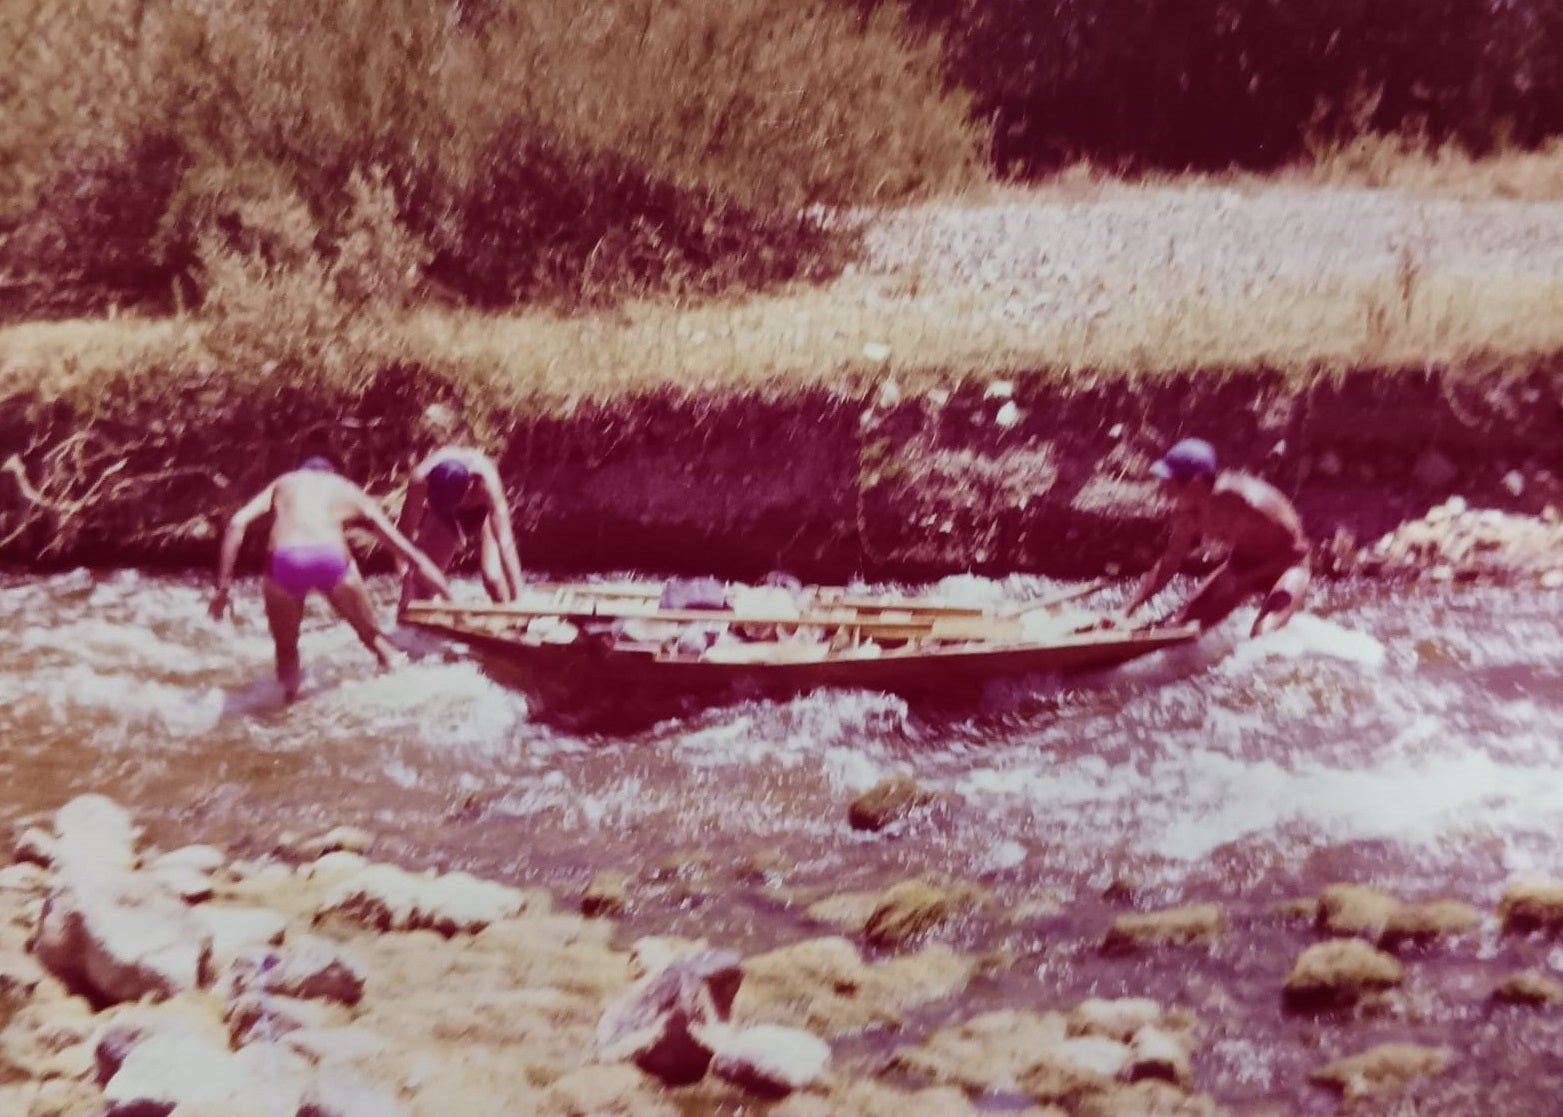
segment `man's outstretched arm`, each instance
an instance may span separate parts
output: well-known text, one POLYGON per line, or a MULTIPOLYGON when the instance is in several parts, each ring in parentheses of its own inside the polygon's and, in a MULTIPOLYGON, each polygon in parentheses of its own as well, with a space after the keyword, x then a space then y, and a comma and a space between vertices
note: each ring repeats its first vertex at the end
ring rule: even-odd
POLYGON ((390 520, 378 503, 360 490, 358 494, 359 509, 362 516, 397 554, 417 569, 423 581, 440 596, 448 599, 453 597, 451 587, 443 574, 426 555, 408 540, 390 520))
POLYGON ((1175 516, 1171 526, 1167 546, 1158 561, 1148 573, 1121 612, 1121 617, 1128 618, 1165 587, 1191 552, 1198 536, 1193 524, 1186 516, 1175 516))
POLYGON ((490 514, 497 539, 503 571, 513 599, 519 597, 523 589, 522 570, 511 517, 506 496, 496 470, 489 468, 482 472, 484 486, 491 506, 490 514))
POLYGON ((270 510, 274 485, 268 485, 262 492, 248 502, 235 513, 228 522, 221 545, 216 590, 208 612, 215 619, 221 619, 231 606, 230 595, 231 581, 237 558, 245 534, 250 524, 270 510))

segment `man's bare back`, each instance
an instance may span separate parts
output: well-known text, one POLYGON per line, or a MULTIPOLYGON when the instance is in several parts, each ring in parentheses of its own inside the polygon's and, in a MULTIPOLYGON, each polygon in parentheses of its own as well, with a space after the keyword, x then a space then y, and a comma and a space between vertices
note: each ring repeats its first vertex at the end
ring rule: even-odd
POLYGON ((346 529, 352 523, 365 523, 412 565, 436 592, 449 596, 449 587, 440 571, 398 531, 375 501, 356 485, 334 473, 327 462, 317 459, 278 478, 243 506, 230 520, 222 541, 217 588, 209 611, 218 620, 230 609, 230 582, 244 536, 251 522, 268 514, 272 517, 263 589, 267 616, 276 651, 277 675, 289 700, 297 695, 301 682, 298 641, 305 600, 312 591, 322 593, 384 668, 399 655, 378 627, 368 594, 347 544, 346 529))
POLYGON ((1289 500, 1269 483, 1250 475, 1217 469, 1214 449, 1199 439, 1187 439, 1175 445, 1153 469, 1174 504, 1166 550, 1122 611, 1124 620, 1161 590, 1202 539, 1226 548, 1226 558, 1175 616, 1175 623, 1194 623, 1205 629, 1219 622, 1250 596, 1262 595, 1260 612, 1251 632, 1256 636, 1283 626, 1301 605, 1311 580, 1308 543, 1299 517, 1289 500))

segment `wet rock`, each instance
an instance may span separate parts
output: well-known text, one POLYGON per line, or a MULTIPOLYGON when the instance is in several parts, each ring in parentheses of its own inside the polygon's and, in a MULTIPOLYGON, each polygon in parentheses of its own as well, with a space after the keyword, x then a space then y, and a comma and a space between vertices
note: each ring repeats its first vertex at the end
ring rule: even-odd
POLYGON ((225 1033, 205 1010, 188 1003, 176 1002, 129 1006, 117 1012, 97 1030, 92 1041, 96 1083, 103 1085, 113 1078, 135 1047, 156 1035, 171 1035, 191 1038, 210 1045, 222 1045, 226 1039, 225 1033))
POLYGON ((1143 914, 1127 914, 1115 918, 1103 943, 1103 950, 1108 953, 1126 953, 1138 950, 1177 946, 1212 946, 1224 932, 1224 916, 1215 904, 1202 904, 1143 914))
POLYGON ((886 778, 853 800, 848 811, 849 824, 853 829, 874 832, 882 830, 934 801, 934 793, 924 788, 911 776, 902 774, 886 778))
POLYGON ((330 940, 314 936, 303 936, 284 947, 274 950, 250 949, 236 955, 228 970, 226 984, 230 1001, 251 991, 306 1000, 319 999, 353 1007, 362 999, 365 982, 364 972, 359 962, 330 940))
POLYGON ((1224 1112, 1208 1097, 1185 1094, 1180 1088, 1162 1081, 1151 1079, 1125 1086, 1116 1086, 1083 1099, 1073 1113, 1073 1117, 1217 1117, 1224 1112))
POLYGON ((598 1024, 596 1039, 597 1058, 605 1062, 630 1062, 667 1084, 677 1086, 700 1080, 708 1068, 714 1052, 701 1038, 704 1029, 726 1022, 743 976, 739 956, 732 951, 708 950, 673 963, 642 980, 604 1013, 598 1024))
POLYGON ((226 856, 223 851, 211 845, 198 844, 185 846, 159 855, 146 864, 148 871, 174 870, 186 870, 208 875, 216 873, 226 865, 226 856))
POLYGON ((766 1097, 776 1098, 810 1086, 821 1080, 829 1064, 831 1049, 828 1043, 803 1030, 777 1025, 759 1025, 747 1028, 718 1027, 705 1029, 702 1036, 713 1052, 711 1070, 716 1076, 753 1093, 766 1097))
POLYGON ((327 1027, 336 1022, 327 1002, 251 992, 247 992, 229 1001, 224 1014, 230 1045, 236 1049, 254 1042, 276 1042, 289 1033, 303 1029, 327 1027))
POLYGON ((46 868, 53 866, 55 856, 56 840, 52 834, 37 826, 29 826, 22 830, 16 837, 13 844, 13 860, 18 863, 34 864, 46 868))
POLYGON ((1017 1075, 1019 1088, 1041 1103, 1055 1103, 1071 1109, 1076 1107, 1088 1096, 1107 1091, 1119 1077, 1127 1073, 1131 1058, 1129 1046, 1101 1037, 1079 1037, 1067 1039, 1033 1053, 1030 1064, 1017 1075))
POLYGON ((630 902, 630 878, 626 873, 610 870, 602 870, 595 874, 582 895, 581 906, 582 914, 589 917, 614 917, 622 915, 628 910, 630 902))
POLYGON ((1377 943, 1402 903, 1395 897, 1379 889, 1347 883, 1327 886, 1322 892, 1318 903, 1317 924, 1320 930, 1335 936, 1358 936, 1377 943))
POLYGON ((330 853, 343 852, 363 855, 373 844, 374 836, 366 830, 351 826, 338 826, 322 835, 306 839, 297 844, 297 853, 303 861, 314 861, 330 853))
POLYGON ((1389 919, 1379 938, 1380 945, 1389 950, 1408 943, 1421 944, 1457 938, 1474 933, 1481 927, 1482 914, 1471 905, 1458 901, 1445 899, 1422 904, 1401 904, 1389 919))
POLYGON ((890 1069, 934 1084, 956 1086, 971 1094, 999 1094, 1019 1092, 1021 1075, 1037 1065, 1038 1058, 1068 1040, 1065 1018, 1061 1014, 1005 1010, 981 1014, 955 1026, 936 1031, 919 1045, 898 1049, 891 1058, 890 1069))
POLYGON ((369 868, 371 864, 363 855, 344 850, 324 854, 320 857, 299 867, 298 872, 304 879, 323 882, 344 880, 369 868))
POLYGON ((568 1073, 552 1084, 542 1097, 539 1110, 542 1117, 601 1117, 607 1113, 627 1117, 679 1117, 679 1108, 665 1096, 656 1082, 630 1066, 587 1067, 568 1073))
POLYGON ((1163 1014, 1159 1002, 1146 998, 1094 999, 1079 1002, 1069 1014, 1067 1021, 1067 1034, 1073 1036, 1089 1035, 1102 1036, 1128 1043, 1140 1029, 1156 1024, 1163 1014))
POLYGON ((175 865, 160 867, 149 867, 144 874, 156 881, 162 888, 190 904, 198 904, 213 898, 215 887, 211 877, 205 873, 186 866, 175 865))
POLYGON ((236 1117, 273 1117, 278 1113, 297 1113, 309 1077, 302 1061, 276 1050, 251 1048, 235 1053, 198 1036, 164 1033, 153 1036, 132 1048, 103 1091, 107 1104, 106 1117, 141 1117, 155 1113, 167 1114, 181 1107, 219 1112, 236 1117))
POLYGON ((56 886, 46 901, 33 953, 71 988, 102 1002, 165 998, 200 987, 211 951, 211 934, 188 907, 143 875, 122 873, 92 882, 56 886))
POLYGON ((138 832, 127 812, 115 802, 101 795, 90 794, 77 797, 60 808, 54 816, 55 841, 53 849, 53 863, 62 873, 81 872, 91 875, 134 868, 137 862, 135 850, 138 832))
POLYGON ((1192 1056, 1182 1039, 1152 1025, 1139 1028, 1134 1035, 1130 1047, 1130 1063, 1127 1076, 1130 1080, 1157 1079, 1166 1081, 1186 1090, 1193 1084, 1192 1056))
POLYGON ((853 892, 825 898, 809 905, 806 911, 808 916, 815 921, 847 933, 861 933, 870 918, 881 905, 881 892, 853 892))
POLYGON ((744 961, 745 978, 735 1010, 741 1018, 791 1024, 828 1038, 876 1027, 900 1027, 907 1009, 954 995, 966 985, 975 969, 974 959, 935 945, 920 952, 870 966, 864 962, 855 945, 845 938, 833 937, 803 941, 744 961))
POLYGON ((1552 878, 1534 877, 1513 882, 1506 888, 1497 911, 1506 931, 1522 933, 1537 930, 1556 931, 1563 927, 1563 882, 1552 878))
POLYGON ((300 1027, 285 1034, 282 1040, 290 1050, 302 1057, 311 1065, 336 1067, 381 1055, 391 1049, 385 1037, 367 1028, 355 1026, 300 1027))
POLYGON ((390 865, 373 864, 338 883, 322 903, 315 916, 318 923, 338 915, 356 924, 386 931, 431 929, 448 936, 460 933, 474 933, 499 920, 519 914, 525 906, 525 896, 519 890, 479 879, 461 871, 434 877, 416 875, 390 865))
POLYGON ((1403 968, 1398 960, 1359 939, 1349 938, 1310 946, 1301 953, 1285 983, 1285 999, 1292 1007, 1332 1007, 1352 1004, 1366 994, 1398 986, 1403 978, 1403 968))
POLYGON ((229 962, 238 954, 248 949, 280 945, 286 935, 287 919, 279 913, 264 908, 228 907, 204 905, 195 909, 195 914, 211 936, 211 952, 214 965, 219 967, 229 962))
POLYGON ((864 934, 868 941, 879 946, 901 946, 975 909, 981 901, 982 891, 974 886, 960 882, 941 882, 921 879, 902 882, 886 891, 864 925, 864 934))
POLYGON ((1492 992, 1492 999, 1497 1002, 1517 1005, 1538 1006, 1553 1004, 1563 1001, 1563 984, 1538 971, 1523 971, 1509 976, 1499 983, 1492 992))
POLYGON ((767 850, 762 850, 750 854, 741 861, 736 870, 736 875, 738 879, 747 883, 777 885, 785 881, 795 868, 794 860, 779 852, 767 850))
POLYGON ((408 1117, 410 1111, 398 1100, 383 1090, 352 1075, 332 1074, 313 1079, 305 1091, 296 1117, 408 1117))
POLYGON ((1397 1043, 1381 1045, 1318 1069, 1309 1076, 1311 1081, 1340 1089, 1348 1106, 1370 1095, 1401 1090, 1418 1078, 1441 1072, 1448 1065, 1449 1055, 1447 1051, 1410 1044, 1397 1043))
POLYGON ((102 1112, 102 1096, 97 1087, 89 1083, 62 1079, 27 1082, 13 1086, 0 1086, 0 1113, 22 1117, 98 1117, 102 1112))
POLYGON ((16 1013, 0 1035, 0 1082, 21 1077, 39 1079, 58 1077, 83 1080, 91 1075, 93 1064, 92 1038, 98 1027, 87 1004, 78 997, 62 1001, 27 1005, 16 1013))

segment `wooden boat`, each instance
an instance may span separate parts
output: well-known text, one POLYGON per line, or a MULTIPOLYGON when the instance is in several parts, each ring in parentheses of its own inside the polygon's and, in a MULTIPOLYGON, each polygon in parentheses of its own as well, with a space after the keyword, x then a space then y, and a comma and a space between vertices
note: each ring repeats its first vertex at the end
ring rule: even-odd
POLYGON ((1134 631, 1090 629, 1088 615, 1060 612, 1061 598, 1016 616, 975 608, 909 599, 867 597, 828 587, 811 588, 779 609, 762 598, 757 607, 737 599, 730 608, 661 608, 656 587, 562 583, 530 586, 521 601, 500 605, 416 601, 403 613, 402 622, 465 644, 521 687, 559 697, 620 703, 661 696, 780 695, 827 687, 871 689, 916 698, 946 698, 975 693, 997 680, 1106 668, 1195 638, 1195 626, 1134 631))

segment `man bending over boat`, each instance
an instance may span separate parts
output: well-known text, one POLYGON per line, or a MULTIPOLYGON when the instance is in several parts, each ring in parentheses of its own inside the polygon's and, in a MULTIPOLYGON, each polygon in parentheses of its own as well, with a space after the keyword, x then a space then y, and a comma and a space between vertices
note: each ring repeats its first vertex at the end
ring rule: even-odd
POLYGON ((1227 558, 1204 581, 1173 619, 1173 624, 1197 623, 1203 631, 1219 623, 1247 599, 1259 595, 1262 603, 1250 635, 1258 636, 1281 628, 1301 606, 1310 583, 1309 546, 1296 511, 1288 499, 1267 482, 1246 474, 1218 468, 1216 453, 1208 442, 1192 438, 1178 442, 1151 468, 1173 503, 1168 547, 1120 614, 1119 621, 1127 618, 1164 588, 1201 538, 1226 546, 1227 558))
POLYGON ((289 701, 297 696, 302 681, 297 642, 306 599, 314 590, 324 594, 340 617, 348 623, 384 669, 401 656, 378 627, 364 583, 349 549, 345 532, 349 523, 365 522, 406 561, 414 565, 433 591, 448 598, 451 590, 441 571, 399 532, 376 502, 354 483, 336 474, 329 460, 316 457, 306 461, 300 469, 282 475, 232 515, 222 540, 217 589, 208 612, 218 621, 231 609, 230 583, 243 538, 251 522, 269 513, 272 519, 263 589, 268 623, 275 647, 277 676, 289 701))
MULTIPOLYGON (((478 544, 480 572, 489 597, 496 603, 512 602, 522 593, 522 573, 509 510, 495 464, 479 450, 458 445, 445 445, 433 452, 414 470, 397 524, 442 572, 447 570, 463 544, 475 538, 478 544)), ((399 611, 404 611, 416 595, 416 582, 409 571, 405 573, 399 611)))

